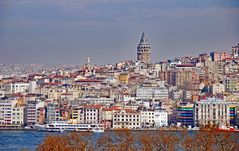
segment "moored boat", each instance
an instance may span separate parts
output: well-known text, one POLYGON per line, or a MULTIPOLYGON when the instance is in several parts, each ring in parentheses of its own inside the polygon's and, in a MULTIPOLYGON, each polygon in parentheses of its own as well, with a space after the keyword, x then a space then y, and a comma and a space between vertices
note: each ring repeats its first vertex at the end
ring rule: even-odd
POLYGON ((57 132, 72 131, 82 132, 80 131, 98 132, 99 133, 104 132, 104 128, 102 124, 94 124, 78 123, 70 123, 67 121, 55 121, 49 124, 42 125, 38 125, 35 127, 39 130, 38 131, 57 132))

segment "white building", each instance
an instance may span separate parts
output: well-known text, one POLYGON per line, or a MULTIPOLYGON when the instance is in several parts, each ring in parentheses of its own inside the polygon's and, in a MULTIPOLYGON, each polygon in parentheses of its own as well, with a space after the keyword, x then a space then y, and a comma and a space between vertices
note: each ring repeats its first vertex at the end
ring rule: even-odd
POLYGON ((120 97, 120 101, 121 100, 124 102, 135 101, 135 97, 133 97, 129 95, 123 95, 120 97))
POLYGON ((36 90, 37 86, 36 81, 30 81, 29 84, 29 93, 36 93, 36 90))
POLYGON ((29 83, 23 82, 11 82, 13 83, 9 83, 5 85, 5 91, 9 91, 11 93, 23 93, 27 92, 29 87, 29 83))
POLYGON ((141 121, 141 127, 143 128, 147 128, 152 127, 150 128, 154 127, 155 121, 155 111, 141 111, 140 113, 141 119, 140 117, 141 121))
POLYGON ((238 45, 232 47, 232 54, 234 58, 239 58, 239 42, 238 45))
POLYGON ((48 103, 47 105, 46 112, 46 116, 47 114, 46 119, 47 123, 52 123, 54 121, 59 121, 60 119, 60 115, 59 111, 58 104, 52 103, 48 103))
POLYGON ((216 94, 220 94, 224 93, 225 89, 225 85, 221 83, 214 83, 213 85, 212 83, 211 90, 214 96, 216 94))
POLYGON ((191 100, 192 99, 192 95, 191 91, 183 91, 182 95, 183 93, 183 99, 186 100, 191 100))
POLYGON ((182 99, 182 91, 180 90, 172 90, 170 93, 170 98, 174 100, 177 100, 182 99))
POLYGON ((155 110, 154 117, 155 126, 156 128, 161 127, 168 126, 168 114, 166 110, 155 110))
POLYGON ((121 109, 123 110, 118 111, 113 113, 113 128, 116 129, 125 129, 123 128, 132 129, 137 129, 141 128, 140 113, 132 110, 121 109))
POLYGON ((238 106, 238 102, 226 102, 226 101, 214 98, 209 98, 211 99, 203 100, 199 101, 195 103, 195 126, 200 126, 213 125, 217 126, 224 125, 229 125, 230 123, 230 107, 233 106, 238 106))
POLYGON ((115 112, 114 109, 110 108, 103 108, 102 111, 102 121, 112 121, 113 117, 113 113, 115 112))
POLYGON ((114 98, 99 97, 96 97, 92 98, 77 98, 76 101, 89 104, 102 104, 100 105, 110 104, 114 103, 114 98))
POLYGON ((0 125, 11 125, 11 121, 12 109, 11 109, 14 105, 16 102, 16 100, 9 98, 2 98, 0 101, 0 125))
POLYGON ((149 87, 145 86, 141 86, 137 88, 136 93, 136 99, 146 100, 148 99, 153 100, 151 99, 159 100, 168 99, 169 95, 168 90, 166 87, 155 87, 147 86, 149 87))

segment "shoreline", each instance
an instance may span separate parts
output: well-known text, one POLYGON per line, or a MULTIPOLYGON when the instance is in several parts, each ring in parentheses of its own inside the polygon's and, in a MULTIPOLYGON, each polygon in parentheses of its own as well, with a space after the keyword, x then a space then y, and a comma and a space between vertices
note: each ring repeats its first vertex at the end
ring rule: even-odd
MULTIPOLYGON (((147 129, 105 129, 105 131, 120 131, 124 130, 135 131, 184 131, 182 130, 186 131, 184 130, 191 131, 199 131, 197 130, 190 129, 176 128, 149 128, 147 129)), ((15 128, 11 127, 0 127, 0 131, 8 130, 11 131, 38 131, 38 129, 34 128, 24 128, 18 127, 20 128, 13 127, 15 128)))
MULTIPOLYGON (((125 131, 123 130, 136 131, 183 131, 186 129, 107 129, 104 131, 123 131, 121 130, 125 131)), ((17 128, 0 128, 0 131, 38 131, 38 129, 33 129, 17 128)), ((189 131, 198 131, 196 130, 186 130, 189 131)))
MULTIPOLYGON (((197 129, 193 129, 177 128, 150 128, 148 129, 105 129, 105 132, 110 131, 108 132, 117 131, 126 131, 124 130, 131 131, 139 132, 142 131, 170 131, 174 132, 187 131, 191 132, 192 131, 211 131, 211 129, 204 129, 198 130, 200 129, 195 130, 197 129)), ((4 127, 0 127, 0 132, 3 131, 32 131, 41 132, 43 131, 38 131, 38 129, 34 128, 18 128, 14 127, 16 128, 7 127, 3 128, 4 127)), ((216 130, 219 132, 228 132, 239 133, 239 131, 222 130, 216 130)))
POLYGON ((0 128, 0 131, 37 131, 37 129, 32 129, 18 128, 0 128))

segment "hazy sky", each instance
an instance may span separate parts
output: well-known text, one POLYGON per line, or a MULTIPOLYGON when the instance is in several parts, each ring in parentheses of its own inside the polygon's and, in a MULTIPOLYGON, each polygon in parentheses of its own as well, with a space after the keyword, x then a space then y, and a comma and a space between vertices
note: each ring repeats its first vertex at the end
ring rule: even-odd
POLYGON ((33 63, 56 64, 83 64, 88 54, 94 64, 105 64, 132 59, 136 59, 136 48, 141 36, 143 29, 146 36, 150 41, 152 49, 152 61, 156 62, 177 56, 191 55, 195 55, 213 50, 231 50, 231 46, 236 45, 239 41, 239 0, 0 0, 0 63, 33 63))

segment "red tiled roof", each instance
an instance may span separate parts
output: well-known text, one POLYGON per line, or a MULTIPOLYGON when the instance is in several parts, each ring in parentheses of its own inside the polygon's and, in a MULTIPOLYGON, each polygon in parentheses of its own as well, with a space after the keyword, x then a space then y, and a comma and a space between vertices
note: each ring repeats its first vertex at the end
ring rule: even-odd
POLYGON ((43 76, 45 75, 34 73, 36 74, 29 74, 29 76, 43 76))
POLYGON ((97 104, 95 105, 87 105, 83 107, 88 108, 97 108, 98 109, 102 107, 101 105, 97 104))
POLYGON ((57 75, 56 75, 51 78, 65 78, 65 76, 57 75))
POLYGON ((111 108, 103 108, 102 111, 113 111, 113 109, 111 108))
POLYGON ((76 82, 103 82, 101 80, 89 79, 83 79, 75 81, 76 82))
POLYGON ((12 96, 19 97, 23 97, 24 95, 20 93, 15 93, 13 94, 12 95, 12 96))
POLYGON ((239 60, 239 58, 227 58, 223 59, 224 61, 231 60, 239 60))
POLYGON ((196 65, 192 64, 180 64, 176 65, 176 67, 196 67, 196 65))
POLYGON ((73 95, 69 93, 62 93, 64 94, 60 94, 63 95, 73 95))
POLYGON ((139 113, 137 111, 130 109, 126 109, 124 110, 128 113, 139 113))
POLYGON ((49 82, 45 83, 47 82, 43 83, 43 85, 60 85, 63 84, 58 82, 58 83, 49 82))

